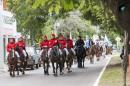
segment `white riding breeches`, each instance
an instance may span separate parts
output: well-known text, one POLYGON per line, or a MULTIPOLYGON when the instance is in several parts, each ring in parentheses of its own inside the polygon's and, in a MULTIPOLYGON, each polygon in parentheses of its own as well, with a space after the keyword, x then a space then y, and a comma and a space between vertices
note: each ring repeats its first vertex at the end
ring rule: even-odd
POLYGON ((69 53, 67 49, 65 47, 64 49, 66 53, 67 56, 69 53))
MULTIPOLYGON (((20 58, 19 54, 17 53, 19 52, 15 52, 15 56, 16 54, 17 58, 20 58)), ((9 53, 6 54, 9 55, 9 53)))
POLYGON ((23 53, 25 57, 27 56, 26 52, 27 51, 23 50, 23 53))
POLYGON ((74 55, 76 55, 76 53, 74 49, 72 47, 71 49, 74 55))
POLYGON ((19 54, 17 53, 19 52, 15 52, 16 56, 19 58, 20 58, 19 54))
POLYGON ((40 51, 40 57, 42 55, 43 49, 40 51))

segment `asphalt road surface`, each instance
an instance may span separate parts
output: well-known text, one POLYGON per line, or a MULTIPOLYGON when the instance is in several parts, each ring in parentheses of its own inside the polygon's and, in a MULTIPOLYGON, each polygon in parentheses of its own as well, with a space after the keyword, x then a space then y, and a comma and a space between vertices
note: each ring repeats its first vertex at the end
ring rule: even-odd
POLYGON ((102 59, 98 62, 93 63, 95 64, 90 64, 89 61, 86 60, 85 64, 85 68, 79 69, 76 64, 74 64, 72 70, 74 71, 70 73, 67 73, 67 70, 64 70, 64 75, 59 75, 58 77, 54 77, 52 73, 52 68, 50 68, 50 74, 49 76, 45 76, 43 71, 42 67, 38 69, 34 70, 30 70, 26 71, 26 74, 24 75, 17 76, 13 78, 9 76, 9 73, 8 72, 4 73, 0 73, 0 86, 93 86, 102 70, 107 62, 109 60, 110 56, 105 57, 107 58, 100 58, 102 59))

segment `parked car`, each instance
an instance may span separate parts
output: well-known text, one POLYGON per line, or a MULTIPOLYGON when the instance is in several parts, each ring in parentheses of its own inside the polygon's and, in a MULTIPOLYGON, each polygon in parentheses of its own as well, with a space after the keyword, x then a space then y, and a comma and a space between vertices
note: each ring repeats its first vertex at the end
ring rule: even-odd
POLYGON ((28 54, 27 65, 27 67, 32 69, 33 70, 35 66, 38 70, 40 64, 39 59, 40 61, 40 56, 39 52, 41 51, 38 51, 34 48, 36 47, 26 47, 26 50, 28 54))

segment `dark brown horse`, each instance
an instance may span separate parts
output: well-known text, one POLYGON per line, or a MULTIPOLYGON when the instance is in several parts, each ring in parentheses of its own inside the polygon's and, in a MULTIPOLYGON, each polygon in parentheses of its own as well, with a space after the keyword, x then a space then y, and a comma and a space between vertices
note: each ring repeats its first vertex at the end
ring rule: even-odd
POLYGON ((106 48, 106 55, 111 54, 112 54, 112 47, 108 46, 106 48))
MULTIPOLYGON (((21 48, 17 46, 16 49, 16 50, 18 53, 20 57, 19 61, 20 59, 18 70, 19 71, 23 72, 21 73, 24 74, 25 74, 25 71, 27 66, 27 62, 28 54, 26 53, 27 56, 25 56, 21 48)), ((18 74, 19 74, 19 73, 18 72, 18 74)))
POLYGON ((70 70, 72 69, 71 68, 73 64, 73 60, 75 56, 71 49, 69 48, 68 47, 68 52, 69 52, 68 56, 66 58, 66 66, 67 64, 68 73, 73 71, 70 70))
MULTIPOLYGON (((15 70, 18 70, 18 66, 17 63, 18 65, 18 60, 16 55, 14 49, 12 49, 8 56, 7 61, 8 59, 8 64, 10 75, 11 77, 15 77, 15 70)), ((19 74, 18 71, 17 74, 19 74)))
POLYGON ((76 54, 78 65, 79 68, 84 68, 84 65, 86 53, 85 48, 82 46, 77 46, 76 51, 75 49, 76 53, 76 54))
POLYGON ((96 47, 97 46, 93 45, 89 48, 88 54, 89 52, 88 56, 89 54, 90 63, 93 64, 94 62, 94 57, 96 54, 96 47))
POLYGON ((96 46, 96 53, 97 61, 99 61, 101 56, 102 56, 103 48, 101 46, 97 45, 96 46))
POLYGON ((58 46, 54 46, 51 51, 50 54, 49 58, 50 58, 52 64, 54 76, 58 76, 58 67, 60 70, 60 75, 64 74, 63 73, 62 71, 63 69, 63 62, 62 64, 63 60, 63 59, 59 51, 59 47, 58 46))
POLYGON ((48 49, 49 48, 45 47, 43 48, 42 49, 41 60, 42 60, 44 72, 45 75, 49 75, 49 60, 48 53, 48 49))

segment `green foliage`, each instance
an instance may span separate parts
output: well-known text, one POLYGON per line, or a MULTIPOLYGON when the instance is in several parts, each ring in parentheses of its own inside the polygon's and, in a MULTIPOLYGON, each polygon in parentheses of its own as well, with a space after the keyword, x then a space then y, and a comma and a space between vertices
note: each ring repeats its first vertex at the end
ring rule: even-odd
MULTIPOLYGON (((18 31, 22 32, 22 34, 26 35, 30 35, 32 41, 39 42, 40 38, 41 40, 42 35, 47 33, 47 35, 51 33, 54 28, 53 29, 56 20, 60 18, 61 18, 65 19, 66 15, 67 17, 70 11, 79 10, 80 10, 83 15, 81 19, 85 22, 83 19, 85 19, 90 22, 90 26, 92 25, 96 25, 100 26, 101 29, 103 34, 110 34, 114 31, 113 35, 114 34, 117 34, 122 31, 116 29, 119 28, 116 22, 115 17, 111 11, 104 8, 101 2, 102 1, 96 0, 8 0, 8 4, 9 8, 14 14, 16 18, 18 31)), ((79 27, 76 26, 77 29, 73 32, 74 37, 75 37, 80 34, 81 35, 82 35, 85 37, 86 34, 91 36, 96 32, 90 27, 86 28, 88 29, 83 30, 79 27)), ((111 34, 110 36, 112 37, 111 34)))

